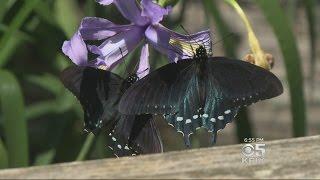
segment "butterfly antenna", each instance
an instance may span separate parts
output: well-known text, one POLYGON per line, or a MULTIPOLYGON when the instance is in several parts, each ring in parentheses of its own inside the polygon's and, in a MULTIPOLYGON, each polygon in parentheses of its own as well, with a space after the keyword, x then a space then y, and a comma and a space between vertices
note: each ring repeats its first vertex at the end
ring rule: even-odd
POLYGON ((212 44, 212 46, 213 46, 219 43, 228 38, 232 36, 235 36, 235 34, 231 32, 232 33, 228 33, 228 34, 224 36, 220 39, 212 44))
POLYGON ((180 25, 181 27, 187 34, 197 45, 201 46, 196 39, 192 38, 191 34, 185 29, 183 25, 180 25))
POLYGON ((144 69, 143 71, 139 72, 137 72, 137 75, 141 74, 150 69, 148 68, 144 69))
MULTIPOLYGON (((183 25, 180 24, 180 27, 185 31, 188 36, 189 40, 192 41, 193 40, 194 41, 200 46, 197 41, 192 38, 189 32, 185 29, 183 25)), ((194 57, 195 56, 195 52, 191 44, 191 42, 189 44, 193 53, 194 57)))

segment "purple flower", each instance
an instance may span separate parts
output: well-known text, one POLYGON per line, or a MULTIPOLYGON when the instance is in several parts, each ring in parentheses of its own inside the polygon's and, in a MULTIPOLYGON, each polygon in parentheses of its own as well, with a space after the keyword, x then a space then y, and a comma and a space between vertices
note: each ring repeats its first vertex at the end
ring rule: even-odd
POLYGON ((159 23, 171 11, 171 7, 164 8, 155 3, 150 0, 141 0, 140 5, 134 0, 97 0, 97 2, 103 5, 115 4, 118 9, 125 18, 129 20, 132 24, 124 25, 118 25, 113 23, 106 19, 94 17, 85 17, 82 21, 79 29, 69 41, 65 41, 62 48, 63 52, 76 64, 82 66, 103 67, 110 70, 120 63, 124 57, 136 47, 140 42, 144 43, 141 53, 138 71, 140 78, 149 73, 149 62, 148 58, 149 54, 149 44, 162 53, 167 55, 170 62, 176 62, 177 60, 189 58, 193 55, 193 50, 199 43, 205 45, 211 53, 211 41, 209 31, 203 31, 189 36, 176 33, 166 28, 159 23), (90 45, 85 41, 90 40, 102 41, 101 45, 90 45), (93 60, 88 61, 88 51, 98 56, 93 60))

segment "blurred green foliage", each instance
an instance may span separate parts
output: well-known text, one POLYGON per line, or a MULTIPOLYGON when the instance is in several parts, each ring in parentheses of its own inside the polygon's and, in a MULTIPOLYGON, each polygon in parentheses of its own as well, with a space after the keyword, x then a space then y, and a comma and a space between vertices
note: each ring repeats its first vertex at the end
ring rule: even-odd
MULTIPOLYGON (((0 7, 0 132, 0 168, 40 165, 70 161, 102 158, 111 156, 105 147, 106 140, 103 134, 96 137, 83 133, 82 109, 75 98, 63 86, 59 80, 59 72, 72 63, 61 53, 61 47, 64 40, 69 39, 78 27, 81 19, 86 16, 94 16, 105 17, 117 23, 126 23, 114 6, 103 7, 91 0, 0 0, 0 7)), ((284 10, 276 0, 256 0, 249 3, 259 5, 275 33, 281 48, 285 63, 291 97, 291 102, 293 131, 295 136, 302 136, 306 134, 305 127, 306 123, 301 64, 292 28, 284 10)), ((232 33, 229 24, 224 20, 217 0, 203 0, 203 7, 206 12, 208 22, 211 17, 215 22, 216 29, 222 37, 232 33)), ((317 4, 315 0, 305 0, 304 6, 307 13, 310 35, 312 63, 315 64, 315 52, 316 48, 315 38, 317 34, 315 28, 315 9, 317 4)), ((165 19, 165 25, 176 31, 186 18, 194 18, 185 14, 186 5, 191 1, 184 0, 182 1, 162 1, 158 3, 164 4, 168 3, 173 5, 177 2, 181 8, 177 16, 165 19)), ((237 133, 239 142, 244 137, 252 136, 252 128, 249 120, 247 110, 243 109, 240 114, 241 121, 237 121, 237 133)), ((223 42, 223 46, 226 56, 237 57, 236 50, 240 37, 236 34, 234 38, 226 38, 223 42)), ((134 65, 139 56, 139 51, 135 51, 128 56, 125 64, 121 65, 114 71, 124 76, 126 68, 134 65)), ((162 66, 166 63, 165 57, 161 56, 159 60, 151 62, 152 69, 162 66)), ((150 58, 160 57, 154 51, 150 58)), ((310 73, 313 78, 315 69, 310 73)), ((293 6, 297 6, 300 4, 295 2, 293 6)), ((237 23, 240 19, 233 22, 237 23)))

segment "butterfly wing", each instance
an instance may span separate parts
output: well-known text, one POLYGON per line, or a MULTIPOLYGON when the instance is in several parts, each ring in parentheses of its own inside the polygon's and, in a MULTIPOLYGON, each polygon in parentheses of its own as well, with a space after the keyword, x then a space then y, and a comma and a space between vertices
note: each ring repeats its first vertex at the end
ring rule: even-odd
POLYGON ((258 101, 272 98, 277 96, 283 93, 283 87, 279 79, 273 74, 269 71, 257 66, 244 61, 230 59, 223 57, 213 57, 208 61, 209 73, 209 81, 213 83, 209 84, 220 94, 216 95, 228 100, 223 104, 230 107, 237 106, 244 106, 249 105, 258 101))
POLYGON ((200 127, 205 127, 214 134, 220 129, 224 128, 227 123, 231 122, 237 113, 240 106, 245 106, 258 101, 271 98, 280 95, 283 91, 282 85, 278 78, 270 72, 262 68, 240 60, 233 60, 222 57, 215 57, 208 60, 203 69, 199 68, 199 64, 195 63, 195 60, 186 60, 180 61, 176 64, 168 64, 146 76, 128 90, 121 100, 120 109, 123 113, 156 113, 165 114, 166 120, 185 136, 186 145, 190 145, 189 136, 196 129, 200 127), (169 107, 175 108, 167 110, 160 107, 169 107), (166 81, 163 79, 170 79, 166 81))
POLYGON ((124 115, 117 124, 114 129, 109 135, 110 139, 110 143, 109 147, 117 157, 136 155, 143 154, 158 153, 163 152, 163 148, 161 138, 152 115, 130 115, 126 116, 124 115))
POLYGON ((92 132, 96 133, 102 126, 106 126, 111 127, 120 116, 117 109, 117 105, 122 93, 121 92, 121 84, 123 81, 123 79, 117 75, 110 72, 102 70, 89 67, 78 67, 74 66, 66 69, 61 73, 61 79, 65 87, 71 91, 77 98, 80 102, 83 108, 84 112, 85 129, 92 132))
POLYGON ((154 114, 169 114, 175 112, 176 108, 185 94, 185 92, 192 74, 192 70, 194 65, 194 61, 184 60, 186 61, 178 61, 178 63, 172 63, 164 66, 160 68, 148 75, 138 81, 129 88, 124 94, 121 99, 119 106, 119 111, 124 114, 141 114, 145 113, 154 114))

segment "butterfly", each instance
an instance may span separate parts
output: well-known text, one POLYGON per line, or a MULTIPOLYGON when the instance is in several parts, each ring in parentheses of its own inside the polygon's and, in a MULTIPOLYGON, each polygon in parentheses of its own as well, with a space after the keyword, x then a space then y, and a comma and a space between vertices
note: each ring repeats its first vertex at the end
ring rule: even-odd
POLYGON ((216 143, 217 131, 223 128, 233 120, 241 106, 247 106, 258 101, 272 98, 282 94, 283 88, 279 79, 272 73, 260 67, 240 60, 232 59, 225 57, 209 57, 206 46, 200 45, 195 50, 195 54, 190 58, 180 60, 175 63, 170 63, 152 72, 134 84, 125 92, 120 101, 119 107, 119 111, 124 114, 163 114, 168 123, 174 127, 177 131, 182 133, 184 137, 185 145, 190 146, 189 136, 194 133, 196 129, 203 127, 212 133, 212 144, 216 143))
POLYGON ((84 112, 85 130, 92 133, 97 134, 103 129, 107 132, 109 141, 109 147, 113 152, 115 156, 125 156, 150 153, 157 153, 163 151, 160 135, 154 121, 154 117, 150 114, 136 115, 124 115, 118 112, 118 104, 123 93, 133 84, 138 80, 138 76, 135 74, 131 75, 125 79, 109 71, 88 67, 73 66, 64 70, 61 74, 61 80, 66 88, 72 92, 77 98, 82 106, 84 112))

